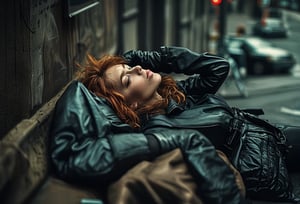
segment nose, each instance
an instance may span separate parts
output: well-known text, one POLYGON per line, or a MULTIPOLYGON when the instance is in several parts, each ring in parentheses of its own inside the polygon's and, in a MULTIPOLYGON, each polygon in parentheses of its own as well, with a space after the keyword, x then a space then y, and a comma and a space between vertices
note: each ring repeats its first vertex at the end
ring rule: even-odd
POLYGON ((133 68, 129 71, 134 72, 140 74, 142 73, 142 67, 139 65, 135 65, 137 66, 131 67, 133 68))

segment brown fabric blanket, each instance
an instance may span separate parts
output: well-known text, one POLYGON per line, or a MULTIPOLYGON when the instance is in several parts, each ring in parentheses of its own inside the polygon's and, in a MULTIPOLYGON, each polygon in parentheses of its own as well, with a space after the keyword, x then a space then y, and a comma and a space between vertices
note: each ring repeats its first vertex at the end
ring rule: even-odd
MULTIPOLYGON (((180 149, 176 149, 159 157, 152 162, 146 161, 141 162, 130 170, 117 181, 109 186, 108 191, 108 200, 109 204, 138 204, 142 203, 161 204, 169 203, 176 204, 176 203, 185 204, 191 203, 196 204, 202 204, 201 196, 197 195, 197 185, 194 181, 192 176, 190 173, 188 168, 183 159, 180 149)), ((217 151, 219 155, 231 168, 236 176, 236 181, 243 195, 245 195, 245 187, 241 176, 237 170, 232 166, 224 153, 218 150, 217 151)))

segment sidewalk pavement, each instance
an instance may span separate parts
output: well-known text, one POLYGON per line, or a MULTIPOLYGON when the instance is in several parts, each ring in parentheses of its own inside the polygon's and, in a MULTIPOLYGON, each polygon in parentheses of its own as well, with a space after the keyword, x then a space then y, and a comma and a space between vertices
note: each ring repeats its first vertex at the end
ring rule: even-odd
MULTIPOLYGON (((300 94, 300 77, 295 76, 291 75, 280 75, 276 76, 272 75, 273 76, 257 76, 249 77, 245 79, 245 83, 247 88, 249 97, 254 96, 267 94, 277 92, 282 92, 292 90, 296 90, 298 89, 300 94)), ((219 93, 221 95, 225 97, 236 97, 241 96, 233 80, 224 83, 224 85, 220 88, 219 93)))
MULTIPOLYGON (((260 76, 249 76, 245 78, 245 82, 248 92, 249 97, 254 96, 267 94, 275 92, 282 92, 291 90, 295 90, 299 89, 299 93, 300 91, 300 77, 287 74, 288 75, 282 75, 260 76)), ((238 97, 242 95, 239 93, 234 81, 232 80, 227 80, 221 87, 218 93, 224 97, 238 97)), ((173 76, 175 80, 182 80, 188 77, 188 76, 181 74, 174 74, 173 76)))

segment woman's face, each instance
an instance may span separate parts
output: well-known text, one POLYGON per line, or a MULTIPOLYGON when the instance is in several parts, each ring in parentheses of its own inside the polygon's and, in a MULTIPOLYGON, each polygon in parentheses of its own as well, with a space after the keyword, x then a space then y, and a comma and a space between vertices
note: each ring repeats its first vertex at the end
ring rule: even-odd
POLYGON ((161 81, 161 75, 157 73, 153 73, 153 72, 147 69, 142 69, 142 67, 138 65, 138 66, 131 67, 127 65, 122 64, 118 64, 111 67, 106 70, 105 74, 106 80, 110 80, 118 91, 123 94, 125 98, 128 105, 135 105, 143 103, 146 103, 152 99, 157 93, 157 89, 161 81))

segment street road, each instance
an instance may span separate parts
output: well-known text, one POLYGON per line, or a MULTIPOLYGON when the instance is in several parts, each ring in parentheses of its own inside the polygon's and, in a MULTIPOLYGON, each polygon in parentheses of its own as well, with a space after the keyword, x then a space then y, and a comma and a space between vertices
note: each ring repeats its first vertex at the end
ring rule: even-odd
POLYGON ((294 87, 289 90, 279 91, 281 90, 274 90, 264 94, 251 95, 247 98, 228 98, 226 99, 229 104, 234 107, 245 108, 261 108, 265 111, 265 115, 261 117, 276 123, 280 123, 300 126, 300 90, 294 87))
POLYGON ((289 30, 289 36, 286 38, 268 38, 264 40, 269 41, 276 46, 288 50, 294 54, 297 64, 294 68, 290 77, 288 76, 277 75, 265 77, 263 76, 251 79, 250 78, 248 83, 249 89, 252 88, 252 92, 250 93, 248 98, 234 97, 227 97, 227 100, 231 106, 234 106, 242 108, 263 108, 265 115, 262 117, 276 123, 281 123, 300 126, 300 85, 296 83, 289 88, 285 89, 281 88, 286 84, 290 84, 292 80, 300 80, 300 14, 286 12, 286 18, 289 30), (264 86, 269 86, 270 88, 262 93, 258 93, 259 85, 264 86), (273 86, 275 84, 281 84, 278 86, 273 86), (257 92, 256 89, 255 84, 257 84, 257 92), (272 86, 276 87, 272 88, 272 86))

